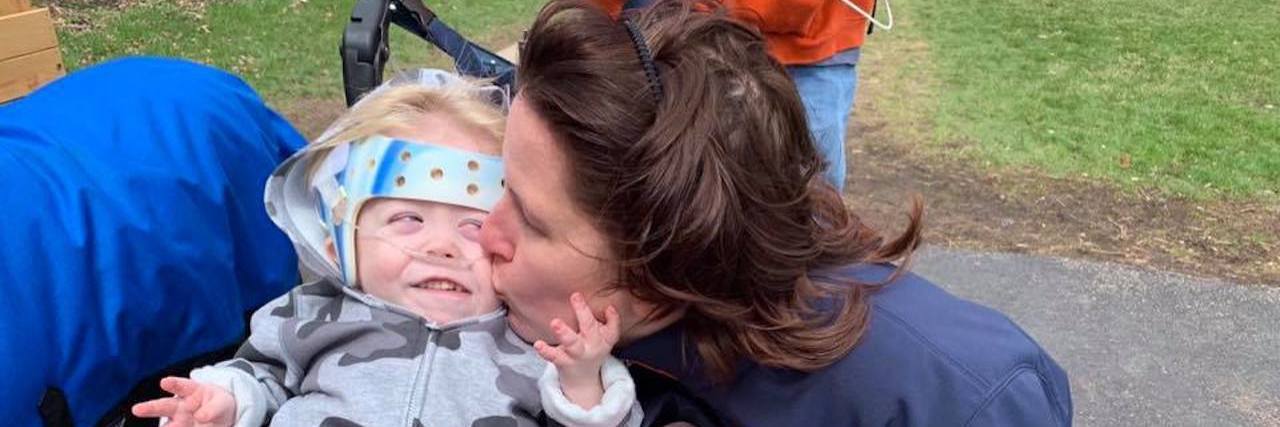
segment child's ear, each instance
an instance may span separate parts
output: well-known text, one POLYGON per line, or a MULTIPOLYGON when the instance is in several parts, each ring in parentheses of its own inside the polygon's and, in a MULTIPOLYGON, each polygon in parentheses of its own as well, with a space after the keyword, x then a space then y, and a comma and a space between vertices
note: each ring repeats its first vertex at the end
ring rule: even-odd
POLYGON ((331 262, 338 264, 335 243, 332 237, 325 237, 325 252, 331 262))

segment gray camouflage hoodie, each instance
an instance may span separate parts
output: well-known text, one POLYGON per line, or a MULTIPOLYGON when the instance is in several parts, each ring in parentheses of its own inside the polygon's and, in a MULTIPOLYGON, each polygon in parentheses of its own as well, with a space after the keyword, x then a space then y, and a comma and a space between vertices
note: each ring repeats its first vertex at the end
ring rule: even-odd
POLYGON ((572 404, 561 393, 553 366, 544 361, 506 326, 505 309, 441 326, 352 288, 324 280, 301 285, 258 310, 251 319, 251 335, 232 360, 193 371, 191 377, 199 382, 220 385, 237 398, 237 425, 257 426, 269 419, 272 425, 299 426, 535 426, 545 407, 548 417, 564 424, 594 426, 639 425, 642 416, 634 398, 634 387, 624 365, 612 357, 606 362, 602 379, 607 391, 600 405, 587 411, 572 404))

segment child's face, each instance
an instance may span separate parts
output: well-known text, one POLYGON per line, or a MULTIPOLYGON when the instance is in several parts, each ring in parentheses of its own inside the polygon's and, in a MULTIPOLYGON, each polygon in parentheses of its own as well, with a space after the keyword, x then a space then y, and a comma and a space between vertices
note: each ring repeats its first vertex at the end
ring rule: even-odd
POLYGON ((369 200, 361 210, 357 220, 356 257, 359 283, 364 292, 407 309, 434 322, 446 323, 490 312, 498 307, 490 276, 490 264, 476 240, 485 212, 448 204, 415 200, 381 198, 369 200))
MULTIPOLYGON (((478 232, 475 220, 483 220, 486 213, 478 210, 442 203, 397 199, 372 199, 365 203, 357 217, 356 259, 358 280, 364 292, 411 310, 417 314, 437 323, 445 323, 494 311, 499 305, 492 287, 490 261, 483 253, 476 239, 478 232), (405 249, 418 253, 430 253, 445 261, 451 253, 458 262, 425 262, 405 253, 405 249), (360 239, 361 233, 373 232, 389 239, 360 239), (398 247, 388 244, 388 240, 408 242, 398 247), (471 264, 459 269, 456 264, 471 264)), ((384 133, 389 137, 429 142, 454 148, 494 155, 499 154, 499 141, 490 134, 457 124, 456 120, 445 114, 427 113, 406 127, 384 133)))

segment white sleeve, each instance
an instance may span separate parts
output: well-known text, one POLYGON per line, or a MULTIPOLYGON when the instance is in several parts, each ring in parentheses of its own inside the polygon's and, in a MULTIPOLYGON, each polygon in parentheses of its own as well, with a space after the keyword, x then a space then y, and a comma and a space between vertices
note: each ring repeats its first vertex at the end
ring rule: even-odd
POLYGON ((231 393, 235 399, 236 407, 235 427, 259 427, 263 425, 268 411, 269 399, 265 386, 252 376, 241 370, 228 367, 209 366, 193 370, 190 374, 190 379, 203 383, 221 387, 231 393))
POLYGON ((599 404, 588 410, 570 401, 561 389, 558 372, 554 364, 547 363, 543 375, 539 378, 538 385, 543 409, 549 417, 568 427, 613 427, 621 425, 625 421, 629 424, 638 424, 642 418, 636 398, 635 385, 625 365, 617 359, 611 356, 604 361, 601 371, 602 382, 605 391, 599 404), (626 416, 633 411, 632 417, 626 416))

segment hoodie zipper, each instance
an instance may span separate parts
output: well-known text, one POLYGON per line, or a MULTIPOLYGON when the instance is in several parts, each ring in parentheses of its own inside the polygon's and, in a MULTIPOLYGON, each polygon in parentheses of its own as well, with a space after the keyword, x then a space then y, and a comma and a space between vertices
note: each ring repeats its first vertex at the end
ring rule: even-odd
POLYGON ((430 371, 427 367, 431 364, 435 354, 433 343, 440 332, 433 329, 425 321, 421 323, 427 335, 423 341, 422 350, 423 356, 417 368, 409 395, 409 400, 403 426, 408 427, 413 427, 413 421, 421 415, 427 391, 425 386, 429 383, 430 371))

